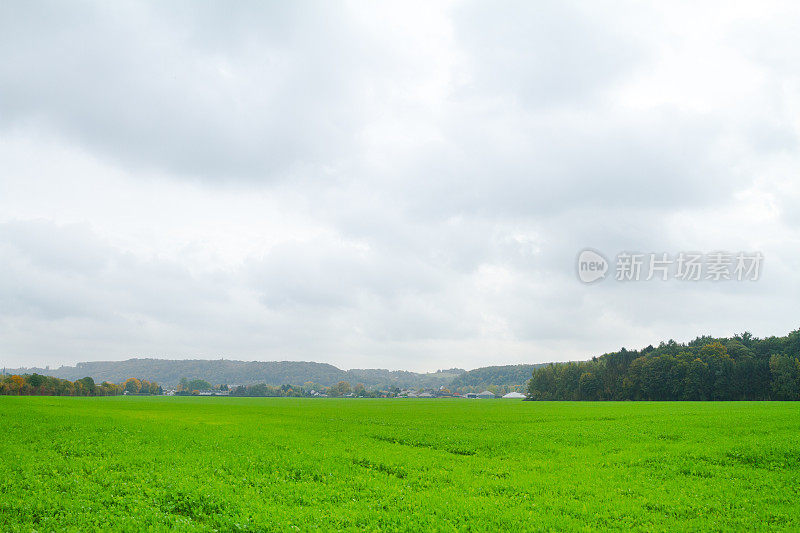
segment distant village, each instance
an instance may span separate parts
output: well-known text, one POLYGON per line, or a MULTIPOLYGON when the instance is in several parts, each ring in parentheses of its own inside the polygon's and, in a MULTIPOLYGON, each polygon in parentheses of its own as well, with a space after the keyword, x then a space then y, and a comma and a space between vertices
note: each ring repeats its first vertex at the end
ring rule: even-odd
POLYGON ((352 386, 347 382, 340 382, 329 387, 325 387, 310 382, 301 387, 286 385, 275 387, 264 384, 250 385, 225 385, 214 386, 203 380, 188 380, 183 378, 177 387, 165 389, 163 394, 169 396, 230 396, 253 397, 300 397, 323 398, 386 398, 409 399, 455 398, 466 399, 526 399, 525 395, 517 390, 508 390, 508 387, 491 387, 496 390, 468 391, 452 392, 444 386, 426 389, 398 388, 388 388, 381 390, 368 390, 360 383, 352 386))

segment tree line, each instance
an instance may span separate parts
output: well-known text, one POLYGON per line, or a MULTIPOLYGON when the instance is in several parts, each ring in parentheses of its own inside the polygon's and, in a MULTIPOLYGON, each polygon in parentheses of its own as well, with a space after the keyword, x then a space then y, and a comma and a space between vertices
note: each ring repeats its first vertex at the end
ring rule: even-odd
POLYGON ((553 363, 534 369, 528 386, 527 395, 530 400, 800 400, 800 329, 784 337, 755 338, 749 332, 729 338, 700 337, 684 345, 671 340, 656 347, 649 346, 641 350, 620 350, 583 362, 553 363))
POLYGON ((159 394, 163 392, 158 383, 134 378, 130 378, 119 384, 105 381, 97 385, 92 377, 86 377, 73 381, 34 373, 21 375, 6 375, 0 376, 0 395, 32 395, 55 396, 113 396, 126 393, 131 394, 159 394))

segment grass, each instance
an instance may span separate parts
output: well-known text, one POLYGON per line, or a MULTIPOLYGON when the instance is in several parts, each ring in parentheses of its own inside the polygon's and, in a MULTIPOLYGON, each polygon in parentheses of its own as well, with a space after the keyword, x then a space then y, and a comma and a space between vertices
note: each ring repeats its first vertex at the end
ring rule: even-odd
POLYGON ((0 397, 0 531, 99 530, 240 530, 263 531, 317 530, 463 531, 584 530, 607 529, 652 531, 701 530, 800 529, 800 403, 543 403, 497 400, 373 400, 139 397, 94 398, 0 397))

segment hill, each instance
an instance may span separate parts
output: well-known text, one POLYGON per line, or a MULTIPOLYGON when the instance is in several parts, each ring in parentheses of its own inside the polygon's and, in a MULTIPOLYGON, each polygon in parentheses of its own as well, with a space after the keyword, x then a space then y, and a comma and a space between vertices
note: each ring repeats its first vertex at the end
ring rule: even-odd
POLYGON ((435 389, 443 386, 454 391, 471 391, 497 387, 501 390, 512 390, 524 387, 530 378, 533 370, 544 364, 523 364, 484 367, 468 371, 456 368, 427 373, 382 369, 356 369, 344 370, 330 364, 300 361, 275 361, 267 362, 220 359, 216 360, 178 360, 147 358, 134 358, 122 361, 79 362, 74 366, 63 366, 59 368, 29 368, 7 369, 7 373, 16 374, 36 373, 73 381, 89 376, 99 383, 105 381, 119 383, 130 377, 154 381, 166 387, 174 386, 183 378, 205 380, 213 384, 246 385, 262 383, 273 386, 280 386, 285 384, 302 385, 308 382, 328 387, 340 381, 346 381, 352 384, 362 383, 368 388, 394 388, 435 389))
POLYGON ((227 360, 178 360, 143 358, 136 358, 122 361, 81 362, 74 366, 65 366, 55 369, 29 368, 7 369, 8 373, 17 374, 36 373, 74 381, 87 376, 91 377, 98 383, 105 381, 118 383, 132 377, 154 381, 164 386, 174 386, 184 377, 190 379, 202 379, 215 384, 226 384, 230 385, 263 383, 274 386, 287 384, 300 385, 310 382, 328 387, 340 381, 363 384, 368 388, 396 387, 401 388, 435 388, 447 384, 465 370, 461 369, 440 370, 432 373, 420 373, 382 369, 361 369, 343 370, 327 363, 287 361, 266 362, 227 360))
POLYGON ((483 390, 493 386, 511 388, 524 387, 530 379, 534 369, 545 365, 546 363, 538 364, 526 364, 495 366, 484 367, 468 371, 463 373, 454 379, 449 385, 452 390, 479 389, 483 390))

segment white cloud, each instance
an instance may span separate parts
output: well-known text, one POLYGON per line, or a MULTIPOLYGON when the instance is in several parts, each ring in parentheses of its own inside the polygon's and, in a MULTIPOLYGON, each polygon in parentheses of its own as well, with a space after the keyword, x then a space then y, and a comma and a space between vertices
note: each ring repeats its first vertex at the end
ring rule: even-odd
POLYGON ((0 359, 9 366, 144 356, 319 360, 347 367, 435 368, 584 358, 623 346, 634 347, 665 339, 751 330, 758 336, 794 330, 793 305, 800 293, 798 149, 800 79, 796 66, 798 10, 791 4, 713 6, 573 3, 491 5, 472 2, 247 4, 88 3, 75 6, 8 2, 0 9, 0 359), (588 245, 603 251, 761 250, 765 255, 764 276, 753 284, 580 284, 573 273, 576 253, 588 245))

